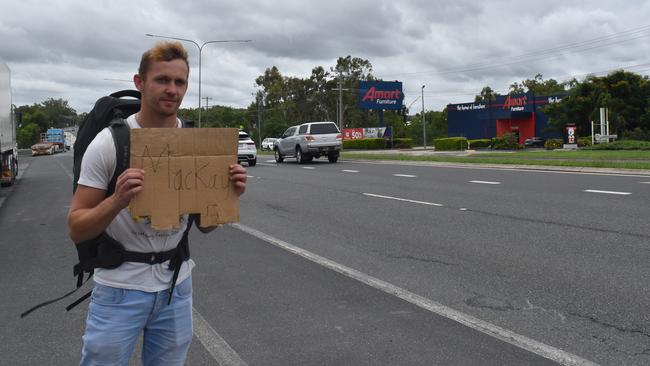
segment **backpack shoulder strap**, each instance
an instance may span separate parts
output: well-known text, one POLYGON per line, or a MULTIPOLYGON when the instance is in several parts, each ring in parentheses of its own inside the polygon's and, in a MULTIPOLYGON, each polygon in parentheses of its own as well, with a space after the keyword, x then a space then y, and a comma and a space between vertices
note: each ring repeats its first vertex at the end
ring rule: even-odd
POLYGON ((117 118, 109 123, 109 129, 112 134, 115 146, 116 156, 116 164, 115 171, 108 186, 106 194, 108 196, 114 192, 117 178, 129 167, 130 151, 130 129, 127 122, 123 119, 117 118))

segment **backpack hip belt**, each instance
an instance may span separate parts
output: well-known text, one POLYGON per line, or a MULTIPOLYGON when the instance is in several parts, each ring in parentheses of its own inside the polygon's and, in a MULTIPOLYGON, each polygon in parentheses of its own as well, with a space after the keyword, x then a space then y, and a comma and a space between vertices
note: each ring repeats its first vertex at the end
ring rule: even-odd
MULTIPOLYGON (((170 250, 161 252, 139 252, 127 251, 121 243, 104 232, 94 239, 86 241, 76 244, 80 262, 73 267, 73 273, 77 278, 77 289, 83 285, 83 276, 84 272, 89 272, 88 279, 93 275, 96 268, 113 269, 117 268, 125 262, 131 262, 144 263, 152 265, 169 261, 168 269, 173 272, 169 293, 168 304, 170 304, 177 279, 183 262, 190 258, 188 239, 188 232, 194 222, 190 219, 187 227, 180 241, 176 247, 170 250)), ((92 290, 65 308, 68 311, 77 305, 82 302, 92 294, 92 290)))
MULTIPOLYGON (((133 262, 146 263, 152 265, 169 261, 168 269, 173 271, 169 294, 168 305, 170 304, 182 263, 190 258, 188 235, 189 229, 194 222, 190 219, 187 227, 178 245, 173 249, 162 252, 152 252, 148 253, 127 251, 121 243, 104 232, 97 238, 76 244, 80 262, 73 267, 73 273, 77 278, 77 285, 75 289, 62 296, 37 305, 22 313, 21 318, 40 308, 61 300, 73 294, 84 284, 83 277, 84 272, 88 273, 87 281, 93 276, 95 268, 115 269, 125 262, 133 262)), ((67 312, 91 296, 92 289, 84 295, 66 307, 67 312)))
POLYGON ((171 250, 159 252, 141 252, 127 251, 121 243, 114 239, 104 232, 96 238, 76 244, 77 246, 80 262, 73 267, 73 272, 74 276, 78 276, 78 284, 79 286, 84 272, 91 272, 96 268, 113 269, 118 267, 125 262, 133 262, 150 264, 151 265, 165 262, 169 260, 169 269, 174 270, 178 263, 189 259, 189 249, 187 237, 185 234, 177 246, 171 250))

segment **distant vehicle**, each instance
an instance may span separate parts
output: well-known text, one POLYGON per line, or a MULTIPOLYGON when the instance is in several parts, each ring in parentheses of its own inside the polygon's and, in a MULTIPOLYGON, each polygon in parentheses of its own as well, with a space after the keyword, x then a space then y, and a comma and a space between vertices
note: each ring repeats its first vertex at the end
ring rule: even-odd
POLYGON ((11 80, 10 70, 4 62, 0 61, 0 169, 0 184, 3 186, 9 186, 13 184, 18 174, 18 169, 17 156, 18 152, 16 140, 16 124, 12 107, 11 80))
POLYGON ((330 163, 334 163, 338 161, 342 144, 342 136, 337 126, 334 122, 310 122, 294 126, 288 128, 280 138, 276 140, 274 144, 275 158, 276 162, 281 163, 286 156, 294 157, 301 164, 312 160, 321 156, 327 156, 330 163))
POLYGON ((273 148, 274 144, 277 139, 275 138, 266 138, 262 141, 261 150, 266 150, 271 151, 273 148))
POLYGON ((70 147, 73 146, 76 140, 76 137, 73 132, 67 131, 65 131, 64 134, 65 142, 65 146, 66 150, 70 150, 70 147))
POLYGON ((254 142, 250 137, 248 133, 239 130, 238 160, 238 162, 247 162, 248 166, 252 167, 256 165, 257 157, 257 151, 256 146, 254 142))
POLYGON ((53 155, 57 150, 57 146, 56 144, 52 142, 42 141, 31 146, 31 152, 32 156, 45 155, 53 155))
POLYGON ((525 139, 524 144, 524 146, 529 147, 543 147, 545 146, 546 138, 540 137, 533 137, 531 138, 525 139))
POLYGON ((64 151, 69 150, 69 146, 66 142, 65 134, 63 129, 55 128, 49 128, 46 132, 41 134, 40 142, 35 144, 31 146, 32 156, 43 155, 51 155, 55 153, 64 151))

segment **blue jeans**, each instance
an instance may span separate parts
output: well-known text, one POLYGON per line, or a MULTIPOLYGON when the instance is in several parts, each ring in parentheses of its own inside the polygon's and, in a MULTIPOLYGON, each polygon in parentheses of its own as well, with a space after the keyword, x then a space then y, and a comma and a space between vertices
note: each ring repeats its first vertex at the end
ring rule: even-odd
POLYGON ((95 283, 87 317, 80 365, 127 365, 132 354, 138 335, 143 331, 142 363, 146 366, 153 365, 183 365, 192 339, 192 281, 191 276, 175 287, 171 305, 167 304, 169 297, 168 290, 152 293, 109 287, 95 283))

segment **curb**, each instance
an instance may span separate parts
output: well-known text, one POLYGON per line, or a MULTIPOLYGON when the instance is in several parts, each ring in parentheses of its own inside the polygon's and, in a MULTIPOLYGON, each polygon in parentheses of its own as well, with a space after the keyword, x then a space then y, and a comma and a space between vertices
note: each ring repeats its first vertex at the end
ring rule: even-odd
POLYGON ((645 170, 605 168, 575 167, 546 166, 542 165, 502 165, 492 164, 470 163, 457 163, 437 162, 415 161, 395 160, 353 159, 342 159, 343 161, 385 164, 395 164, 419 166, 430 166, 447 167, 464 168, 487 169, 516 170, 544 171, 567 172, 596 174, 619 175, 650 176, 650 170, 645 170))

